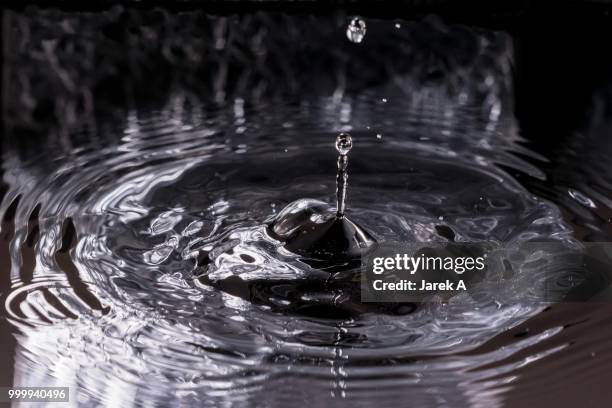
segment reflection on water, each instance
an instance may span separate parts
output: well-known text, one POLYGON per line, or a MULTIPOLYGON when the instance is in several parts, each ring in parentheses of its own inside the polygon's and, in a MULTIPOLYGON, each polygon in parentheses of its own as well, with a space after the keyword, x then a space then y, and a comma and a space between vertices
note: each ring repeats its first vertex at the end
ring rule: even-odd
MULTIPOLYGON (((187 103, 181 93, 164 110, 131 110, 122 121, 97 130, 72 131, 74 143, 70 147, 48 144, 35 151, 11 151, 3 156, 4 181, 10 187, 2 202, 2 235, 10 257, 11 290, 3 307, 16 330, 15 384, 33 386, 70 386, 72 402, 90 406, 182 406, 186 405, 285 406, 325 403, 390 406, 409 397, 415 406, 499 407, 517 377, 516 370, 562 353, 571 342, 549 342, 563 333, 566 322, 541 318, 549 312, 528 304, 484 302, 472 299, 428 303, 406 315, 370 313, 339 317, 285 312, 249 301, 202 282, 202 273, 210 279, 307 279, 317 272, 293 254, 279 249, 279 242, 268 233, 266 223, 291 202, 303 197, 335 203, 335 137, 339 131, 350 131, 354 141, 351 157, 347 215, 380 241, 491 240, 505 243, 544 240, 570 241, 576 238, 575 227, 606 203, 586 195, 608 186, 575 186, 564 194, 582 207, 563 207, 573 218, 570 224, 552 195, 539 196, 534 190, 548 190, 545 159, 521 145, 505 85, 508 72, 499 70, 485 76, 482 82, 457 83, 452 92, 435 81, 408 92, 415 76, 350 93, 295 101, 282 99, 258 100, 236 97, 218 105, 187 103), (505 335, 531 318, 540 319, 539 327, 520 335, 505 335), (197 257, 207 252, 212 263, 202 270, 197 257), (521 185, 515 174, 528 175, 530 186, 521 185)), ((522 291, 534 284, 532 276, 524 274, 512 290, 522 291)), ((317 303, 326 293, 304 293, 317 303)), ((502 49, 497 66, 503 66, 508 53, 502 49)), ((592 222, 589 227, 606 236, 604 228, 592 222)))

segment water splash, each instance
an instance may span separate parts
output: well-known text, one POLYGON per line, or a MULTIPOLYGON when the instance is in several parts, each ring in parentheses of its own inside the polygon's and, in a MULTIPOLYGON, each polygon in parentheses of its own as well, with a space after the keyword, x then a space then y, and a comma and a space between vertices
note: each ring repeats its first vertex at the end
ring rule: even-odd
MULTIPOLYGON (((150 405, 250 405, 275 398, 286 406, 309 399, 315 406, 330 405, 325 396, 334 395, 333 405, 377 404, 394 406, 407 398, 421 406, 469 406, 486 398, 486 406, 501 406, 501 390, 516 379, 515 371, 563 350, 569 336, 559 336, 568 317, 544 318, 524 336, 513 336, 520 325, 540 310, 532 305, 461 298, 385 312, 362 308, 353 282, 342 286, 342 276, 315 268, 268 232, 275 221, 292 211, 316 224, 334 217, 334 181, 330 171, 329 129, 349 129, 360 141, 360 154, 351 157, 351 217, 380 240, 521 242, 526 239, 571 240, 572 232, 552 200, 542 200, 511 176, 515 171, 543 179, 543 172, 524 158, 536 156, 517 141, 517 128, 506 100, 511 58, 506 35, 454 27, 443 29, 404 22, 393 47, 356 48, 334 36, 343 46, 369 54, 368 64, 349 64, 355 94, 338 92, 333 98, 315 98, 333 93, 322 82, 312 91, 312 78, 331 72, 328 63, 312 67, 312 48, 300 48, 305 44, 324 44, 338 27, 322 32, 318 41, 304 41, 304 32, 287 19, 290 30, 269 30, 280 43, 252 41, 262 24, 255 19, 251 31, 235 32, 215 57, 229 68, 212 77, 214 91, 232 98, 228 83, 242 83, 235 104, 198 107, 182 95, 159 112, 130 112, 126 121, 100 127, 101 134, 78 133, 74 144, 35 146, 37 154, 5 153, 3 181, 8 188, 2 200, 2 259, 7 261, 11 279, 4 305, 10 322, 19 328, 14 375, 32 386, 67 385, 59 382, 71 377, 79 401, 86 405, 119 405, 112 396, 124 396, 121 406, 142 405, 142 394, 150 405), (293 84, 298 81, 299 104, 260 96, 262 88, 283 96, 281 84, 293 84), (242 47, 266 58, 261 64, 244 64, 232 51, 242 47), (393 81, 371 87, 371 72, 396 71, 393 81), (452 39, 452 53, 440 51, 441 39, 452 39), (384 144, 372 136, 370 125, 385 133, 384 144), (441 66, 432 77, 424 75, 433 66, 441 66), (292 69, 269 70, 282 62, 292 69), (277 81, 281 71, 291 80, 277 81), (243 83, 231 75, 254 79, 243 83)), ((345 55, 336 46, 314 48, 323 61, 332 61, 333 72, 345 73, 345 55)), ((504 289, 511 295, 533 285, 538 276, 520 273, 515 284, 504 289)), ((36 66, 38 34, 22 44, 34 55, 21 66, 36 66)), ((593 207, 569 208, 576 220, 597 228, 586 215, 593 207)), ((220 32, 248 28, 247 24, 219 24, 220 32)), ((578 182, 572 184, 596 197, 578 182)))
MULTIPOLYGON (((82 394, 113 395, 102 392, 128 380, 130 393, 145 394, 163 405, 177 390, 188 389, 196 402, 217 394, 216 402, 246 387, 246 398, 258 398, 261 384, 268 384, 290 365, 295 377, 324 378, 324 382, 308 384, 329 394, 330 381, 350 400, 363 372, 386 385, 391 367, 416 375, 444 372, 445 383, 428 380, 445 401, 463 402, 452 383, 469 381, 464 372, 519 351, 523 346, 511 340, 501 349, 469 357, 457 353, 470 350, 538 312, 531 305, 495 304, 466 298, 447 305, 434 303, 424 308, 367 309, 359 301, 359 286, 341 272, 332 273, 311 262, 312 250, 300 255, 270 233, 268 226, 292 212, 315 227, 336 216, 332 203, 336 181, 320 160, 329 160, 329 119, 319 116, 326 99, 305 113, 283 105, 270 110, 279 118, 292 117, 303 138, 270 126, 234 141, 226 136, 235 116, 219 114, 219 125, 184 118, 178 127, 163 115, 141 116, 121 138, 111 137, 101 150, 99 142, 68 152, 46 150, 46 157, 22 161, 18 155, 7 155, 5 181, 11 186, 2 204, 2 213, 20 196, 13 218, 15 234, 10 239, 13 287, 5 305, 11 320, 23 332, 16 355, 21 376, 37 376, 28 384, 54 384, 53 371, 74 372, 82 394), (419 355, 433 356, 426 364, 410 363, 419 355), (250 149, 239 153, 235 146, 247 142, 250 149), (290 147, 288 153, 278 153, 278 145, 290 147), (40 220, 38 233, 33 233, 34 220, 40 220), (46 356, 65 356, 47 360, 46 356)), ((511 241, 531 237, 563 239, 569 234, 555 207, 532 196, 493 163, 502 162, 529 170, 529 166, 504 153, 510 149, 489 148, 509 141, 471 123, 455 128, 450 138, 443 135, 444 119, 416 122, 403 109, 397 129, 385 128, 385 144, 372 137, 361 138, 360 153, 350 159, 357 182, 351 185, 351 219, 379 240, 432 241, 489 239, 511 241), (431 140, 418 140, 425 133, 431 140)), ((372 135, 365 127, 380 120, 366 116, 353 121, 353 134, 372 135)), ((342 165, 352 145, 346 134, 337 146, 342 165)), ((520 290, 533 284, 533 276, 523 276, 507 291, 520 290)), ((373 105, 354 105, 353 112, 373 112, 373 105)), ((195 111, 185 118, 200 118, 195 111)), ((308 230, 301 221, 299 232, 308 230)))
POLYGON ((347 170, 348 164, 348 154, 352 147, 352 139, 350 135, 345 133, 340 133, 336 140, 336 149, 339 154, 337 161, 337 188, 336 186, 337 203, 336 218, 344 218, 348 174, 347 170))

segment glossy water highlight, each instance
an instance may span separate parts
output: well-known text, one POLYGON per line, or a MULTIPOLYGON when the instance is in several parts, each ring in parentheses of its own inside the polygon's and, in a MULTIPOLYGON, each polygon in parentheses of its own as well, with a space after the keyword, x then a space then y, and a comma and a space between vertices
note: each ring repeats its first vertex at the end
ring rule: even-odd
MULTIPOLYGON (((110 138, 103 150, 89 146, 23 161, 6 156, 7 180, 12 186, 3 203, 3 214, 10 206, 15 213, 4 218, 15 228, 10 246, 13 288, 5 303, 12 322, 20 329, 17 374, 48 384, 72 381, 83 401, 104 400, 121 388, 123 397, 145 393, 161 404, 179 401, 265 400, 269 387, 284 376, 283 382, 306 382, 324 394, 353 399, 376 389, 409 390, 428 402, 430 385, 438 387, 435 398, 464 403, 476 388, 483 392, 488 388, 477 368, 497 361, 555 333, 558 329, 483 354, 461 355, 540 311, 531 305, 484 303, 467 300, 386 311, 363 308, 347 284, 329 285, 328 274, 287 249, 266 227, 286 204, 308 197, 323 204, 335 201, 334 159, 329 145, 335 136, 312 124, 312 110, 282 114, 299 119, 302 138, 282 137, 270 129, 236 143, 214 127, 190 121, 168 122, 161 113, 138 118, 135 113, 119 140, 110 138), (252 292, 231 292, 236 286, 252 292), (465 392, 458 392, 458 384, 466 384, 465 392)), ((502 161, 529 172, 538 171, 496 147, 513 143, 486 130, 467 133, 434 122, 387 131, 382 142, 354 121, 353 138, 358 141, 351 154, 351 186, 348 216, 379 240, 493 240, 508 242, 539 238, 571 240, 570 231, 555 206, 534 196, 493 164, 502 161)), ((527 275, 513 291, 533 283, 527 275)))
MULTIPOLYGON (((293 247, 294 232, 336 219, 337 211, 370 234, 360 242, 408 241, 461 242, 488 240, 503 243, 546 240, 569 243, 586 236, 607 237, 608 172, 574 160, 572 148, 557 157, 544 157, 526 147, 512 114, 510 47, 504 35, 445 26, 435 19, 398 28, 388 22, 368 22, 368 39, 358 46, 345 40, 345 23, 323 25, 322 38, 337 32, 343 45, 317 50, 323 63, 316 65, 303 49, 304 26, 284 16, 277 21, 261 15, 234 25, 216 19, 203 46, 224 66, 210 75, 211 92, 200 99, 180 87, 163 109, 123 110, 118 118, 80 129, 68 126, 33 150, 14 146, 3 151, 2 252, 9 281, 3 306, 16 335, 14 384, 72 387, 71 401, 86 406, 107 405, 300 406, 304 405, 397 406, 398 399, 419 406, 499 406, 525 370, 544 364, 556 367, 532 378, 523 393, 539 392, 548 377, 562 376, 566 369, 586 366, 582 354, 604 353, 605 336, 593 335, 608 317, 588 308, 570 317, 564 308, 512 302, 512 295, 530 289, 537 277, 523 272, 506 290, 508 303, 465 297, 422 304, 363 306, 349 259, 330 268, 323 247, 303 252, 303 241, 293 247), (336 193, 334 139, 339 132, 350 132, 355 143, 351 152, 349 205, 342 211, 343 187, 336 193), (251 64, 234 58, 241 45, 255 56, 273 55, 266 64, 251 64), (561 167, 573 185, 548 182, 552 168, 559 175, 561 167), (394 31, 379 47, 363 47, 376 39, 377 30, 394 31), (316 91, 286 98, 286 88, 307 89, 316 81, 316 91), (430 45, 452 38, 457 54, 430 45), (262 22, 288 35, 264 36, 262 22), (582 174, 599 174, 590 186, 578 181, 582 174), (281 81, 266 68, 283 65, 281 81), (224 31, 231 32, 234 43, 225 42, 224 31), (591 343, 580 330, 591 332, 591 343)), ((552 261, 541 266, 553 273, 564 268, 552 261)), ((600 143, 589 154, 600 160, 604 146, 600 143)))

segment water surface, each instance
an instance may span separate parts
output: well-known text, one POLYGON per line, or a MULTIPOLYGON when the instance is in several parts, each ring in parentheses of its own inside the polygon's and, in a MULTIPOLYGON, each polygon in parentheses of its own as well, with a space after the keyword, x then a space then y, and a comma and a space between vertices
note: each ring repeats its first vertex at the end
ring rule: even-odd
MULTIPOLYGON (((70 386, 72 402, 88 406, 182 406, 189 403, 207 406, 296 406, 304 403, 394 406, 406 397, 416 406, 500 406, 509 398, 518 398, 557 383, 564 368, 581 369, 587 377, 598 373, 588 362, 611 357, 595 328, 607 322, 600 309, 589 305, 564 313, 572 305, 548 306, 511 300, 534 285, 534 276, 520 273, 504 302, 459 298, 447 303, 433 301, 405 314, 362 313, 349 316, 282 312, 270 305, 288 306, 282 295, 257 304, 207 284, 207 280, 238 278, 243 281, 307 279, 317 272, 268 233, 267 225, 288 203, 305 198, 335 203, 336 140, 338 132, 350 132, 353 140, 346 214, 380 241, 493 241, 497 242, 607 240, 609 236, 609 173, 595 160, 580 164, 574 154, 600 156, 596 118, 584 135, 588 142, 550 157, 530 149, 513 116, 507 67, 509 50, 491 50, 484 44, 480 54, 492 60, 485 63, 451 65, 443 78, 418 85, 414 74, 350 92, 337 91, 325 96, 258 98, 228 96, 219 102, 196 102, 178 91, 163 109, 135 109, 124 112, 123 120, 108 120, 101 126, 69 129, 63 144, 50 137, 42 146, 4 149, 2 163, 7 190, 1 202, 4 274, 10 275, 10 289, 4 299, 4 309, 15 335, 14 384, 33 386, 70 386), (537 370, 544 364, 549 382, 541 376, 524 386, 513 385, 537 370), (206 268, 197 261, 202 252, 213 254, 206 268), (468 72, 484 81, 465 81, 468 72)), ((329 293, 302 293, 305 302, 330 304, 329 293)), ((469 37, 490 45, 491 35, 468 31, 469 37)))

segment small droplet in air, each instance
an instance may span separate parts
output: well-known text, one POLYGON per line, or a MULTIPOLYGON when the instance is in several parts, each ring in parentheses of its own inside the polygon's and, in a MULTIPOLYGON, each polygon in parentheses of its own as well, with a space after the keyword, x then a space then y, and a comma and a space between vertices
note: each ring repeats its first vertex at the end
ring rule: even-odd
POLYGON ((376 136, 376 138, 380 140, 381 138, 382 140, 382 134, 378 133, 376 136))
POLYGON ((363 20, 358 17, 354 17, 350 22, 347 28, 346 33, 347 37, 351 42, 356 43, 360 43, 365 36, 366 32, 366 24, 363 20))
POLYGON ((400 27, 401 29, 401 25, 398 23, 396 23, 395 26, 395 28, 399 29, 400 27))
POLYGON ((568 189, 568 192, 570 196, 571 197, 579 203, 583 205, 584 206, 592 208, 597 208, 596 204, 588 197, 584 194, 576 190, 572 189, 568 189))
POLYGON ((351 150, 352 146, 352 139, 350 135, 346 133, 340 133, 337 138, 336 141, 336 149, 340 155, 346 155, 351 150))
POLYGON ((388 101, 387 98, 382 98, 382 102, 385 103, 389 102, 388 101))

